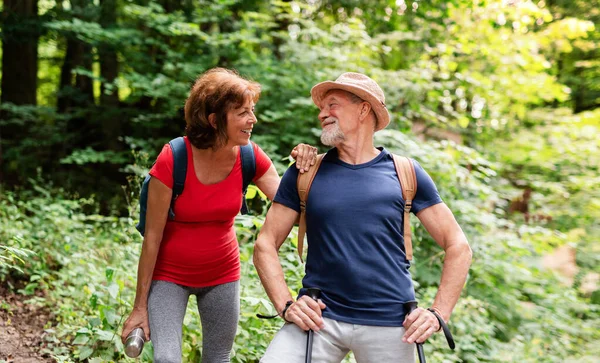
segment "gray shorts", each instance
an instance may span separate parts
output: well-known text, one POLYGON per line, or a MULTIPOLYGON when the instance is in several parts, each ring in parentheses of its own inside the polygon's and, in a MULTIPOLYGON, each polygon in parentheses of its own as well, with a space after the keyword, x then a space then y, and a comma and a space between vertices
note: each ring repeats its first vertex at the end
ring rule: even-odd
MULTIPOLYGON (((325 328, 314 334, 312 354, 312 361, 316 363, 340 363, 348 353, 352 351, 358 363, 415 363, 415 345, 401 342, 405 331, 404 327, 389 327, 358 325, 346 323, 324 318, 325 328)), ((305 363, 307 333, 294 324, 286 323, 275 336, 260 363, 305 363)))

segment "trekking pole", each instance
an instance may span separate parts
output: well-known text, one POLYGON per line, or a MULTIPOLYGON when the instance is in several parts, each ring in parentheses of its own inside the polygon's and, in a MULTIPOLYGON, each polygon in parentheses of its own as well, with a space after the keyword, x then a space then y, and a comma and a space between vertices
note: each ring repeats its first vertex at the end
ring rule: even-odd
MULTIPOLYGON (((309 330, 307 333, 306 357, 305 363, 311 363, 312 359, 312 352, 313 338, 314 334, 313 330, 309 330)), ((321 290, 317 288, 307 288, 307 295, 311 298, 316 301, 320 298, 321 290)))
MULTIPOLYGON (((426 363, 426 359, 425 359, 423 347, 422 343, 416 343, 415 341, 416 345, 419 359, 420 363, 426 363)), ((415 301, 410 301, 403 304, 405 309, 408 310, 408 315, 417 308, 419 302, 415 301)))

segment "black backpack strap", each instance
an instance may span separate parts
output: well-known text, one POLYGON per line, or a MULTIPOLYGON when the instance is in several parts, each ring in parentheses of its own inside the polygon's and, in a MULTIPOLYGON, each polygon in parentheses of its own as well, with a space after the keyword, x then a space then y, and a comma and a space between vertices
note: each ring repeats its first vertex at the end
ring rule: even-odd
POLYGON ((187 149, 185 141, 183 137, 179 137, 170 141, 169 144, 172 150, 174 163, 173 170, 173 180, 172 197, 169 212, 169 219, 174 219, 175 216, 174 211, 174 205, 177 198, 183 193, 187 170, 187 149))
POLYGON ((248 186, 251 182, 255 175, 256 171, 256 163, 254 150, 252 142, 249 142, 248 144, 240 147, 240 157, 241 161, 243 182, 242 189, 242 203, 241 214, 248 214, 248 208, 246 202, 246 194, 248 186))

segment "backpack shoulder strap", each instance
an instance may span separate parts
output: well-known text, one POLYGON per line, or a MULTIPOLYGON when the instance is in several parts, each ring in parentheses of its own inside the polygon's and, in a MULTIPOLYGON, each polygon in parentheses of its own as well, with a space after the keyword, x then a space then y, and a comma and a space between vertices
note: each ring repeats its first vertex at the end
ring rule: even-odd
POLYGON ((306 229, 306 205, 310 188, 325 154, 319 154, 315 163, 309 170, 304 173, 298 173, 297 186, 301 209, 298 232, 297 242, 298 254, 302 263, 303 246, 306 229))
POLYGON ((248 208, 246 202, 246 194, 248 186, 253 179, 256 173, 256 162, 253 144, 250 142, 245 145, 240 147, 240 157, 241 161, 243 182, 242 189, 242 201, 241 214, 248 214, 248 208))
POLYGON ((406 254, 408 261, 412 260, 413 256, 410 222, 410 211, 412 207, 412 203, 416 193, 417 187, 416 175, 413 163, 410 158, 392 154, 393 156, 395 167, 402 190, 402 196, 405 202, 403 219, 404 227, 404 241, 406 254))
POLYGON ((174 163, 173 170, 173 189, 171 203, 169 211, 169 218, 172 219, 176 216, 173 211, 175 200, 183 193, 187 170, 187 161, 188 159, 186 143, 183 137, 178 137, 168 142, 172 150, 174 163))

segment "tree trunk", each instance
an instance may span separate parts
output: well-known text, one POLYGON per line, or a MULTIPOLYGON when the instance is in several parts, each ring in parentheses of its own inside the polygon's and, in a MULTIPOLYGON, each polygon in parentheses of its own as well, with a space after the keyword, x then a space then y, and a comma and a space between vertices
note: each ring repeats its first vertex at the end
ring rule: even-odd
MULTIPOLYGON (((83 107, 86 107, 94 105, 93 79, 86 75, 81 74, 77 74, 75 78, 75 87, 80 93, 80 97, 77 98, 77 103, 83 107)), ((87 71, 92 73, 93 65, 93 47, 86 43, 80 41, 81 57, 81 67, 87 71)))
POLYGON ((71 95, 73 92, 72 86, 73 82, 72 78, 73 78, 72 72, 78 62, 77 57, 78 53, 76 40, 72 39, 67 39, 67 45, 63 63, 61 69, 59 90, 57 100, 57 109, 59 113, 65 113, 71 106, 71 95))
MULTIPOLYGON (((73 75, 73 70, 79 67, 84 68, 91 73, 93 60, 92 51, 92 47, 88 44, 79 40, 72 35, 67 35, 67 46, 64 61, 61 69, 60 84, 60 88, 58 93, 57 108, 60 113, 66 112, 73 107, 86 107, 94 104, 93 85, 93 80, 85 75, 73 75)), ((75 14, 84 14, 83 9, 90 5, 90 0, 71 0, 71 4, 74 10, 75 14)), ((82 15, 75 15, 76 18, 82 18, 82 15)))
POLYGON ((2 15, 3 22, 2 47, 2 79, 1 86, 2 94, 1 99, 2 103, 10 102, 19 105, 36 105, 37 77, 37 45, 39 34, 38 29, 37 0, 4 0, 4 7, 2 15))
MULTIPOLYGON (((283 59, 283 55, 281 51, 281 47, 285 44, 286 40, 285 39, 289 37, 288 32, 288 28, 290 24, 288 17, 276 17, 274 27, 272 28, 273 50, 275 56, 277 60, 281 61, 283 59)), ((283 0, 282 3, 289 3, 291 0, 283 0)))
MULTIPOLYGON (((107 149, 114 150, 119 150, 122 146, 118 139, 121 134, 123 119, 120 117, 118 88, 114 86, 114 81, 118 78, 119 66, 116 48, 113 44, 101 44, 98 49, 100 66, 100 75, 102 79, 100 99, 100 106, 105 117, 100 118, 101 128, 107 149), (106 86, 110 85, 113 87, 106 86)), ((117 19, 116 0, 100 0, 100 25, 105 29, 109 30, 116 27, 117 19)))
MULTIPOLYGON (((38 54, 37 50, 39 34, 38 22, 38 0, 4 0, 2 16, 2 69, 1 94, 0 103, 12 103, 18 105, 36 105, 38 54)), ((12 124, 0 124, 0 184, 5 183, 5 170, 3 150, 10 146, 10 141, 27 132, 26 125, 12 124)), ((4 120, 7 116, 0 110, 0 120, 4 120)))
MULTIPOLYGON (((119 102, 118 90, 115 88, 111 90, 107 90, 107 84, 112 84, 118 76, 118 61, 116 49, 112 44, 102 44, 99 48, 100 74, 103 81, 101 86, 100 105, 103 106, 114 107, 118 106, 119 102)), ((103 28, 108 29, 115 27, 117 19, 116 0, 101 0, 100 5, 101 9, 100 24, 103 28)))

